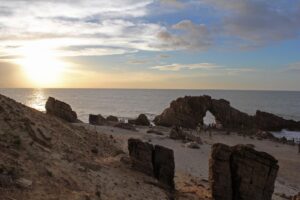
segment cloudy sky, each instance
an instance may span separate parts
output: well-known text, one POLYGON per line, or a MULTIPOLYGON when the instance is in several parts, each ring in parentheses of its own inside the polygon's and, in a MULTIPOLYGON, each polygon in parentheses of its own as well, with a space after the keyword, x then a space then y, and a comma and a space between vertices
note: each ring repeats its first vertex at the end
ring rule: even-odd
POLYGON ((38 87, 113 88, 174 88, 211 89, 300 90, 300 0, 142 0, 0 0, 0 87, 38 87))

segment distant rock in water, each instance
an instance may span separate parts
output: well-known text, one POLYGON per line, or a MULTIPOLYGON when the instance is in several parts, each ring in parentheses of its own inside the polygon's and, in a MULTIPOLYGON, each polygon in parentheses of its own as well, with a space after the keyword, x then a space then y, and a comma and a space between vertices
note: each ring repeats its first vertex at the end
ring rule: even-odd
POLYGON ((273 131, 280 131, 283 129, 296 130, 300 130, 300 122, 297 122, 293 120, 287 120, 283 118, 270 113, 264 112, 258 110, 256 113, 255 118, 255 122, 257 126, 258 127, 262 130, 273 131))
POLYGON ((209 162, 209 178, 212 195, 213 200, 241 200, 239 199, 248 200, 271 200, 274 189, 274 185, 278 170, 279 169, 278 162, 275 158, 268 154, 263 152, 259 152, 246 145, 239 145, 231 147, 223 144, 213 144, 212 149, 211 158, 209 162))
POLYGON ((106 121, 106 119, 100 114, 96 115, 90 114, 89 117, 89 123, 93 125, 105 125, 106 121))
POLYGON ((65 120, 69 122, 74 123, 79 121, 77 118, 77 113, 74 111, 72 109, 70 105, 66 103, 55 99, 56 98, 50 97, 49 97, 46 103, 46 106, 45 106, 47 114, 50 114, 65 120))
POLYGON ((285 129, 294 130, 300 130, 300 123, 292 120, 286 120, 282 118, 272 114, 259 111, 258 110, 255 116, 251 116, 232 107, 229 102, 223 99, 218 100, 210 98, 210 96, 205 95, 203 96, 186 96, 175 100, 171 102, 170 107, 166 109, 159 115, 155 117, 154 122, 157 125, 165 126, 169 127, 174 126, 180 126, 186 128, 196 128, 199 124, 202 125, 204 124, 203 119, 208 111, 213 114, 216 120, 221 123, 223 128, 236 129, 259 129, 268 131, 285 129))
POLYGON ((128 120, 128 123, 142 126, 148 126, 150 125, 150 121, 149 120, 145 114, 140 114, 137 119, 132 120, 128 120))

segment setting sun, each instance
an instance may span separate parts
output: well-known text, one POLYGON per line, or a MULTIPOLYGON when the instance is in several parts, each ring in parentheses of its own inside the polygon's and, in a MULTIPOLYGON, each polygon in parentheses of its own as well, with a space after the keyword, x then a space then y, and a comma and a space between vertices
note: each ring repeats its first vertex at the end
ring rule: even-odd
POLYGON ((41 87, 50 87, 55 84, 59 82, 61 78, 63 70, 65 69, 66 65, 64 62, 59 59, 57 55, 55 55, 55 51, 50 48, 46 47, 43 45, 28 45, 20 49, 22 57, 16 61, 22 68, 25 73, 28 77, 33 83, 33 84, 37 85, 41 87))

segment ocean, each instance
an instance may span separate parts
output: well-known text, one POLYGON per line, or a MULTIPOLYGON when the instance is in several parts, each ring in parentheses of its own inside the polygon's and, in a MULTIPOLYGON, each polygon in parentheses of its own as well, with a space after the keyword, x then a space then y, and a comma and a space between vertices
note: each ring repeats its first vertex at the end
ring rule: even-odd
MULTIPOLYGON (((78 118, 87 123, 89 114, 100 114, 104 116, 114 115, 124 119, 133 118, 142 113, 147 115, 151 119, 162 112, 170 103, 174 99, 188 95, 192 96, 209 95, 217 99, 223 98, 229 101, 233 107, 249 114, 253 114, 258 110, 267 111, 288 119, 300 120, 300 92, 294 91, 252 91, 230 90, 169 90, 147 89, 0 89, 0 93, 16 100, 26 105, 41 111, 45 111, 45 103, 48 97, 51 96, 66 102, 71 105, 73 109, 78 113, 78 118)), ((293 137, 298 136, 298 133, 291 133, 287 131, 282 131, 281 135, 288 136, 293 135, 293 137)))

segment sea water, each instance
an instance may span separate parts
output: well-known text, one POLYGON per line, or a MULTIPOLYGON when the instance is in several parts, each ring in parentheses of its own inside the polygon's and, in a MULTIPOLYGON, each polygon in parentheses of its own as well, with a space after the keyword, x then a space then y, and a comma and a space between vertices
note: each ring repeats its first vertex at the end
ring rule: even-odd
MULTIPOLYGON (((133 118, 142 113, 146 114, 151 119, 161 113, 164 109, 168 107, 171 101, 187 95, 192 96, 209 95, 217 99, 225 99, 229 101, 233 107, 252 115, 258 110, 269 112, 288 119, 300 120, 300 92, 294 91, 253 91, 231 90, 169 90, 147 89, 0 89, 0 93, 16 100, 26 105, 41 111, 45 111, 45 103, 48 97, 51 96, 66 102, 71 105, 73 109, 77 112, 78 116, 82 121, 87 122, 89 114, 102 114, 103 116, 114 115, 124 119, 133 118)), ((275 133, 277 137, 285 136, 288 138, 300 138, 300 133, 296 132, 291 132, 283 131, 279 133, 275 133)))

